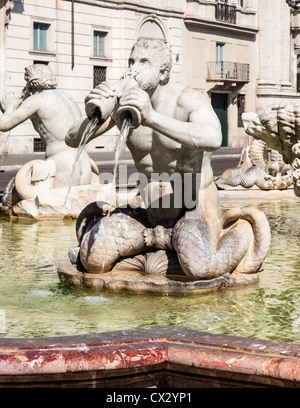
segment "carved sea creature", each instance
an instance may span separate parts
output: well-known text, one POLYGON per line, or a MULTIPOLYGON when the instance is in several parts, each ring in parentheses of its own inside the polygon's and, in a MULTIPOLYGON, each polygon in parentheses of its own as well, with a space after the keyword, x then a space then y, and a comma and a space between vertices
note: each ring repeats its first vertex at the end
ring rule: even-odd
MULTIPOLYGON (((23 200, 34 200, 41 192, 48 191, 52 191, 52 195, 55 187, 56 163, 51 158, 46 160, 33 160, 28 162, 19 169, 15 177, 12 178, 4 190, 2 200, 2 204, 12 210, 14 205, 23 200)), ((95 163, 90 159, 91 163, 91 167, 93 174, 93 182, 96 182, 99 171, 95 163)))
POLYGON ((293 182, 292 169, 290 165, 284 163, 282 156, 274 149, 268 149, 266 143, 260 140, 254 140, 251 146, 247 145, 243 151, 241 157, 241 162, 244 164, 239 164, 236 168, 227 170, 216 180, 216 184, 219 189, 227 189, 237 187, 250 188, 255 185, 262 190, 271 190, 276 189, 280 190, 288 188, 293 182))
POLYGON ((172 273, 180 271, 191 280, 213 279, 226 273, 256 273, 261 267, 270 245, 270 231, 267 219, 263 212, 251 207, 242 209, 236 208, 230 210, 225 213, 221 221, 221 231, 218 237, 210 233, 208 224, 194 211, 187 212, 183 217, 178 220, 173 229, 165 228, 161 225, 154 226, 149 223, 146 209, 132 207, 117 208, 107 215, 106 209, 107 203, 91 203, 85 208, 77 219, 76 228, 79 246, 72 249, 70 258, 72 263, 76 263, 88 273, 102 273, 118 269, 140 270, 150 275, 172 273))
MULTIPOLYGON (((285 102, 277 106, 270 106, 264 109, 260 114, 252 113, 245 113, 242 117, 246 133, 252 136, 256 139, 265 142, 267 145, 281 154, 283 162, 287 165, 291 165, 291 168, 286 171, 287 179, 292 178, 294 185, 294 191, 297 196, 300 196, 300 173, 299 169, 300 147, 300 107, 290 102, 285 102)), ((283 166, 282 171, 288 168, 283 166)))
POLYGON ((47 189, 52 189, 54 185, 54 179, 56 170, 56 166, 53 160, 33 160, 28 162, 19 169, 16 175, 9 183, 5 190, 2 202, 4 206, 13 206, 19 201, 23 200, 34 199, 38 194, 40 190, 47 189))

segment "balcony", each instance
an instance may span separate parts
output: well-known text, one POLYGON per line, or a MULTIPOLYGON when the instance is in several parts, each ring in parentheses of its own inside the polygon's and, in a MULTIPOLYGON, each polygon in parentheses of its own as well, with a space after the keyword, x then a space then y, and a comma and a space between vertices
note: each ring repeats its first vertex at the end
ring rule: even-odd
POLYGON ((211 62, 207 62, 207 80, 213 81, 232 82, 242 82, 244 83, 249 82, 250 70, 250 65, 245 63, 229 62, 221 62, 213 61, 211 62))
POLYGON ((216 20, 233 24, 236 24, 236 6, 232 6, 224 3, 217 3, 215 7, 216 7, 215 16, 216 20))

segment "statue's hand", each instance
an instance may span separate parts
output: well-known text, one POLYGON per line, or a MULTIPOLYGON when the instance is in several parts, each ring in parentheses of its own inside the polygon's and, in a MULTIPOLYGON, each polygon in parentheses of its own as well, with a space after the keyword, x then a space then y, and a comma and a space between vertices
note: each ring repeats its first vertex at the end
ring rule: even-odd
POLYGON ((93 103, 93 101, 96 101, 100 99, 106 99, 113 98, 118 95, 117 94, 117 87, 114 85, 109 84, 106 82, 102 82, 87 95, 85 99, 86 109, 86 113, 89 118, 92 117, 95 110, 98 106, 97 103, 93 103))
POLYGON ((89 93, 85 99, 85 103, 89 102, 91 99, 104 98, 114 97, 116 93, 116 86, 111 84, 106 83, 108 82, 103 82, 98 85, 89 93))
POLYGON ((151 123, 151 115, 153 111, 152 105, 148 93, 143 90, 139 88, 133 88, 124 93, 120 100, 120 106, 125 106, 127 105, 132 106, 138 109, 141 115, 141 124, 148 127, 151 123))
POLYGON ((12 112, 18 108, 22 102, 23 100, 21 96, 21 93, 20 95, 16 95, 16 94, 12 92, 8 92, 3 95, 0 103, 2 112, 12 112))

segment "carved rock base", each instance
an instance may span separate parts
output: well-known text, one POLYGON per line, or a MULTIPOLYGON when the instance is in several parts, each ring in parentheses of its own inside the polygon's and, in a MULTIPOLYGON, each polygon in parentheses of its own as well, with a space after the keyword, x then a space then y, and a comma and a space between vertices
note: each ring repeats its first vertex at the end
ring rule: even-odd
POLYGON ((250 284, 257 283, 259 278, 259 273, 253 274, 225 274, 224 276, 209 280, 194 281, 190 281, 184 276, 175 275, 165 276, 146 275, 143 273, 135 271, 112 271, 105 273, 98 274, 84 273, 78 270, 75 265, 60 266, 57 271, 60 281, 76 287, 107 290, 111 292, 121 292, 144 293, 162 295, 198 295, 233 287, 244 286, 250 284))

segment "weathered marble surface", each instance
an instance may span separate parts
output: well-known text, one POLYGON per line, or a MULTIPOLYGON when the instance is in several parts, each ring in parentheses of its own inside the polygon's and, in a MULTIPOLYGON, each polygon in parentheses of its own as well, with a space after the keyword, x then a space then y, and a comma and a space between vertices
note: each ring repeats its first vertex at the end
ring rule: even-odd
POLYGON ((39 385, 45 387, 134 387, 170 387, 174 386, 178 388, 195 386, 200 387, 300 387, 300 348, 298 344, 284 343, 230 336, 218 335, 179 328, 163 327, 148 327, 146 328, 68 337, 21 339, 0 339, 0 387, 35 387, 39 385))
POLYGON ((76 287, 81 287, 96 290, 102 289, 114 292, 124 292, 141 293, 161 295, 202 295, 210 292, 222 290, 233 287, 241 287, 257 283, 259 278, 258 274, 251 275, 243 274, 228 274, 209 280, 190 281, 182 274, 161 276, 157 275, 145 275, 143 272, 126 270, 125 272, 119 269, 114 269, 108 273, 94 274, 84 273, 73 266, 62 266, 58 268, 58 275, 61 281, 76 287))

